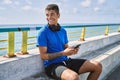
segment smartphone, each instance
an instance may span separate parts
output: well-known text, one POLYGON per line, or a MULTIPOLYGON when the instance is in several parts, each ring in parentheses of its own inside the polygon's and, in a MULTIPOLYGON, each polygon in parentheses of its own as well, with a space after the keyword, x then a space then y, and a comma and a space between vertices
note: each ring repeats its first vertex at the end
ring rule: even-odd
POLYGON ((82 45, 80 44, 77 45, 73 48, 77 48, 82 45))

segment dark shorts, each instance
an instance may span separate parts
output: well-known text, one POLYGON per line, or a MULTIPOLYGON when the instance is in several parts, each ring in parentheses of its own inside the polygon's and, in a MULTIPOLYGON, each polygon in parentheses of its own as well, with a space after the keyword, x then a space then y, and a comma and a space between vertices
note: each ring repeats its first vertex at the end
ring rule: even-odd
POLYGON ((61 75, 63 71, 69 68, 70 69, 78 73, 79 70, 82 65, 86 60, 87 59, 72 59, 70 58, 69 60, 58 63, 52 64, 45 68, 45 71, 48 76, 57 80, 60 80, 61 75))

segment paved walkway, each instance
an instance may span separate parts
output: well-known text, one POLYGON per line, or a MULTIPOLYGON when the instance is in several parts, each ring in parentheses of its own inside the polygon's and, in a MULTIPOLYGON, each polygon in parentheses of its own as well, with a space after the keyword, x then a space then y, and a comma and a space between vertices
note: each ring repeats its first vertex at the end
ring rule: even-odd
POLYGON ((108 76, 105 80, 120 80, 120 65, 109 75, 108 76))
POLYGON ((55 80, 53 79, 49 79, 51 78, 47 77, 45 73, 41 73, 43 74, 37 74, 33 76, 28 77, 21 80, 55 80))
MULTIPOLYGON (((110 74, 109 74, 105 80, 120 80, 120 65, 110 74)), ((45 74, 41 74, 41 75, 32 76, 21 80, 54 80, 52 79, 48 79, 48 76, 47 78, 45 74)))
MULTIPOLYGON (((90 55, 84 56, 83 55, 83 59, 85 57, 87 57, 87 59, 95 58, 96 56, 100 56, 99 55, 109 51, 113 48, 119 45, 120 45, 120 43, 115 43, 114 45, 110 46, 109 46, 105 48, 99 49, 101 50, 93 51, 90 55)), ((109 75, 108 75, 106 79, 103 80, 120 80, 120 76, 119 78, 120 74, 120 65, 116 68, 115 68, 113 72, 109 75)), ((41 74, 39 74, 32 76, 22 79, 23 80, 52 80, 54 79, 50 79, 43 73, 41 74)))

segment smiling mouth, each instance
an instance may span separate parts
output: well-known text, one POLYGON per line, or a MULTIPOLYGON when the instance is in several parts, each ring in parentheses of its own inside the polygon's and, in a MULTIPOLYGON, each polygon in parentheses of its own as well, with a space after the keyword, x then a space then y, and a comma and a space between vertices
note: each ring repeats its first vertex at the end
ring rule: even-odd
POLYGON ((49 20, 49 22, 53 22, 53 20, 49 20))
POLYGON ((55 20, 50 20, 48 21, 53 22, 55 20))

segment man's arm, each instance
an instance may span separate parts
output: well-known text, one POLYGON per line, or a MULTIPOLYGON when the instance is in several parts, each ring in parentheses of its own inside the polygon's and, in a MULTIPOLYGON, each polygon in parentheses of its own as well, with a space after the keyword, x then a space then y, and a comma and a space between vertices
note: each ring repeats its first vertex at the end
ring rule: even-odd
POLYGON ((65 49, 68 48, 68 44, 65 44, 64 47, 65 49))
POLYGON ((63 55, 64 52, 63 51, 55 53, 50 54, 48 53, 47 52, 47 47, 41 47, 40 45, 39 49, 41 58, 44 60, 48 60, 52 59, 57 58, 63 55))
MULTIPOLYGON (((50 54, 48 53, 47 52, 47 47, 41 47, 40 45, 39 49, 41 57, 43 60, 48 60, 53 59, 58 57, 63 56, 64 51, 63 53, 63 51, 55 53, 50 54)), ((65 50, 68 46, 68 44, 65 44, 64 48, 65 46, 65 50)))
POLYGON ((43 60, 48 60, 60 57, 60 56, 67 55, 65 56, 71 55, 77 53, 78 50, 73 48, 68 48, 68 47, 67 43, 65 46, 65 50, 64 50, 60 52, 53 53, 51 54, 47 53, 47 47, 45 47, 39 46, 39 49, 41 57, 43 60))

